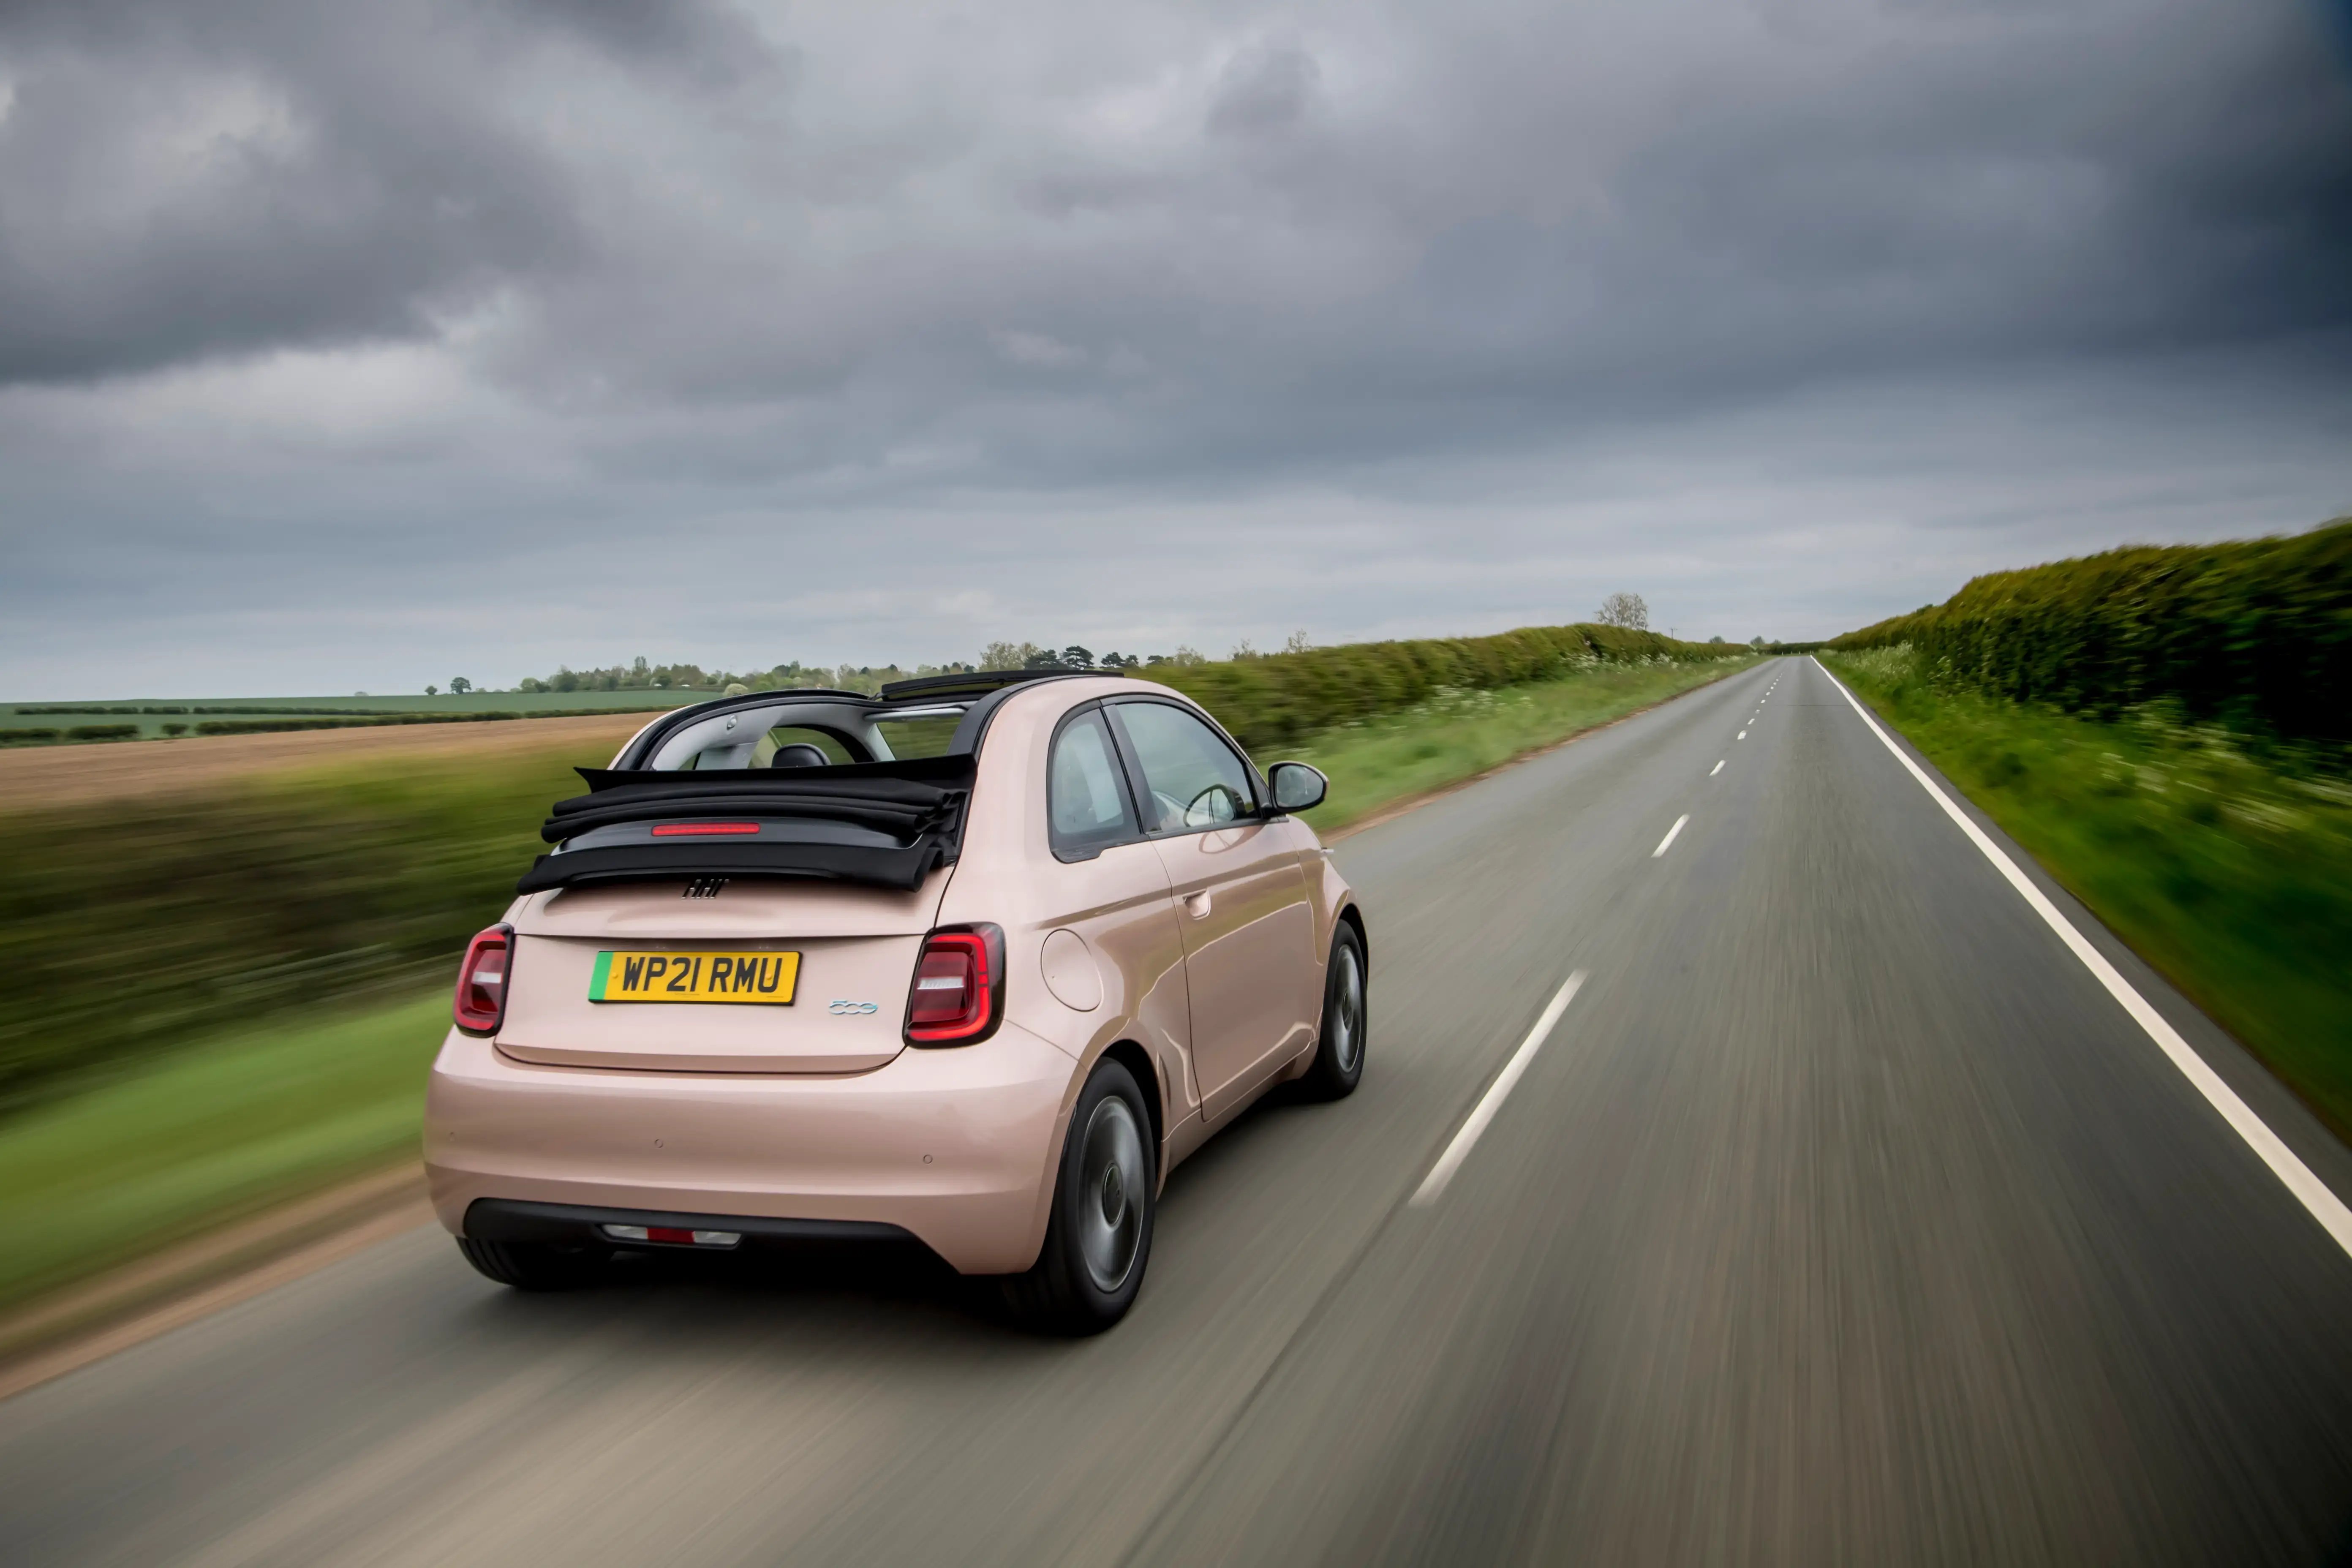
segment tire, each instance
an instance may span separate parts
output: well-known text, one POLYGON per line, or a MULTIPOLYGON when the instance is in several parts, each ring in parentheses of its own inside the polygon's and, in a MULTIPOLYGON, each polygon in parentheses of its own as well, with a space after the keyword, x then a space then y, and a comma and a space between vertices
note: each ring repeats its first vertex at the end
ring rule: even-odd
POLYGON ((546 1245, 487 1241, 460 1237, 457 1242, 461 1254, 483 1276, 500 1284, 526 1291, 555 1291, 575 1289, 597 1283, 604 1275, 611 1255, 607 1250, 588 1248, 568 1249, 546 1245))
POLYGON ((1101 1332, 1123 1318, 1139 1292, 1150 1254, 1156 1195, 1156 1152, 1148 1104, 1132 1074, 1116 1060, 1099 1061, 1078 1097, 1061 1153, 1046 1235, 1037 1261, 1027 1272, 1003 1279, 1004 1300, 1019 1320, 1038 1330, 1074 1336, 1101 1332))
POLYGON ((1299 1082, 1307 1095, 1334 1100, 1349 1095, 1360 1082, 1365 1061, 1368 1023, 1368 966, 1360 937, 1351 924, 1342 921, 1335 936, 1327 973, 1326 994, 1317 1052, 1299 1082))

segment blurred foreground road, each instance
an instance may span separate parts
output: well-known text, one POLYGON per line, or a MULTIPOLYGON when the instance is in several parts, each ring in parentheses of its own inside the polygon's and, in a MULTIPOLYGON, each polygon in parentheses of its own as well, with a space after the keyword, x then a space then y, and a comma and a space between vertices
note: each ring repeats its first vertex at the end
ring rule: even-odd
MULTIPOLYGON (((0 1555, 10 1564, 1828 1563, 2315 1563, 2352 1554, 2352 1262, 1997 874, 1809 661, 1789 659, 1716 685, 1347 841, 1339 857, 1370 900, 1375 1023, 1366 1086, 1345 1103, 1265 1105, 1172 1177, 1141 1302, 1120 1330, 1080 1344, 1021 1338, 967 1308, 954 1282, 919 1258, 813 1257, 751 1269, 689 1257, 626 1269, 627 1283, 583 1297, 521 1298, 478 1280, 437 1230, 423 1230, 0 1405, 0 1555), (1435 1202, 1409 1199, 1565 979, 1585 983, 1435 1202)), ((2092 939, 2337 1194, 2352 1193, 2352 1162, 2192 1009, 2095 931, 2092 939)))

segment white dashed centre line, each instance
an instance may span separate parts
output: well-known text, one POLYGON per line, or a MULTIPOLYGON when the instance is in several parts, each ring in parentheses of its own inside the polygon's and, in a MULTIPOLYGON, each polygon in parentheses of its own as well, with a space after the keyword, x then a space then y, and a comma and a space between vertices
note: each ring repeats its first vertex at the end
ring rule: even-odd
POLYGON ((1689 819, 1687 813, 1677 819, 1653 852, 1653 858, 1663 857, 1667 851, 1689 819))
POLYGON ((1708 775, 1711 778, 1721 772, 1725 764, 1724 760, 1719 760, 1708 775))
POLYGON ((1744 741, 1747 731, 1740 731, 1736 738, 1738 740, 1744 741))
POLYGON ((1427 1207, 1442 1194, 1451 1179, 1507 1098, 1587 977, 1584 971, 1572 972, 1453 1139, 1409 1201, 1412 1207, 1427 1207))

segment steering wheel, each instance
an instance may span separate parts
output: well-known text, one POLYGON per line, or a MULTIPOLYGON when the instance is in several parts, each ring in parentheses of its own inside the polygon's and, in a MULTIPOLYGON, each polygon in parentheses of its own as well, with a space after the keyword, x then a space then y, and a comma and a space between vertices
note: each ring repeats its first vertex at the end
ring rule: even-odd
POLYGON ((1234 821, 1244 815, 1244 804, 1236 791, 1221 783, 1213 783, 1200 791, 1184 808, 1182 819, 1188 827, 1234 821), (1216 805, 1221 800, 1226 805, 1223 816, 1217 815, 1216 805), (1211 803, 1204 811, 1203 802, 1211 803))

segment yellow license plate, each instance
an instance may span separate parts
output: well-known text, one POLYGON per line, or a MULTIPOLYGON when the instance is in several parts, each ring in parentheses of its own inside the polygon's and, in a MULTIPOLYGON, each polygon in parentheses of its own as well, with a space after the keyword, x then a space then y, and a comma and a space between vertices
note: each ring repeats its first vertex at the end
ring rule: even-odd
POLYGON ((593 1002, 650 1002, 790 1005, 793 999, 800 957, 797 952, 668 952, 608 951, 599 952, 591 979, 589 999, 593 1002))

